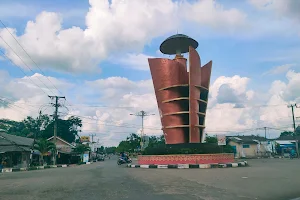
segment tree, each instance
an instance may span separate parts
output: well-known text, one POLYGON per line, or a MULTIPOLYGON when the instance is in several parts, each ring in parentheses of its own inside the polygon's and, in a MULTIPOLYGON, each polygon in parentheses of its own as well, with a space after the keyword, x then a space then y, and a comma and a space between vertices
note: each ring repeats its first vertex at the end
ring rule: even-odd
MULTIPOLYGON (((39 116, 35 118, 28 116, 22 121, 20 122, 4 119, 0 119, 0 128, 6 130, 10 134, 25 137, 35 138, 38 139, 42 138, 47 139, 53 136, 54 130, 54 120, 50 119, 49 115, 43 114, 40 112, 39 116)), ((58 119, 58 125, 57 136, 58 136, 70 143, 74 142, 80 131, 81 133, 80 127, 82 127, 82 120, 75 116, 71 116, 66 120, 58 119)))
POLYGON ((40 112, 38 117, 34 118, 30 116, 26 116, 28 117, 22 121, 24 123, 25 127, 29 133, 30 134, 26 136, 28 137, 35 138, 40 138, 42 137, 42 133, 49 125, 52 121, 48 115, 44 114, 44 115, 40 112))
POLYGON ((293 136, 293 132, 289 131, 283 131, 285 132, 281 132, 280 136, 293 136))
POLYGON ((83 158, 83 154, 87 151, 90 151, 91 150, 89 146, 83 144, 79 144, 74 148, 74 152, 78 154, 80 154, 81 160, 81 162, 83 158))
POLYGON ((211 136, 207 136, 206 139, 206 143, 215 144, 213 143, 218 143, 217 137, 211 136))
POLYGON ((121 152, 127 152, 131 151, 132 148, 131 147, 128 141, 121 141, 118 146, 116 150, 116 151, 120 153, 121 152))
POLYGON ((0 119, 0 129, 2 129, 6 131, 9 134, 25 137, 27 137, 29 135, 29 131, 26 128, 24 123, 23 122, 19 122, 7 119, 0 119))
MULTIPOLYGON (((82 131, 78 128, 81 127, 82 127, 82 121, 80 118, 73 116, 72 116, 67 119, 68 120, 58 119, 57 124, 58 127, 57 132, 57 136, 60 137, 70 143, 74 142, 76 138, 77 136, 78 138, 78 133, 82 131)), ((42 135, 43 138, 48 138, 52 136, 53 136, 54 130, 54 121, 52 121, 43 132, 42 135)))
POLYGON ((115 154, 117 147, 105 147, 105 152, 108 154, 115 154))
POLYGON ((42 154, 40 155, 41 161, 42 166, 44 162, 44 157, 49 151, 53 153, 56 148, 56 145, 53 143, 45 139, 41 139, 37 141, 35 141, 34 148, 35 149, 37 150, 42 154))
POLYGON ((99 149, 100 154, 101 153, 105 153, 105 149, 104 146, 101 146, 99 149))
MULTIPOLYGON (((134 150, 139 148, 141 139, 137 134, 133 133, 131 134, 126 139, 126 140, 121 141, 118 146, 116 150, 118 152, 134 152, 134 150)), ((162 135, 158 137, 156 136, 150 136, 149 139, 149 143, 147 148, 150 148, 161 145, 164 146, 165 144, 165 140, 164 135, 162 135)))
POLYGON ((117 146, 117 151, 120 152, 134 152, 134 150, 139 148, 140 147, 140 143, 141 139, 137 134, 133 133, 132 133, 125 139, 127 140, 123 141, 120 142, 118 148, 117 146))

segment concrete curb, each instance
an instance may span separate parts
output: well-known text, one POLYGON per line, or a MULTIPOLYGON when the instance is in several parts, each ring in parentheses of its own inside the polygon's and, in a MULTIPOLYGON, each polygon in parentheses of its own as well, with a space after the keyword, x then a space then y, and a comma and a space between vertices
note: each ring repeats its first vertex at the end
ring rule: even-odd
POLYGON ((57 168, 64 167, 62 168, 69 167, 69 165, 65 164, 63 165, 53 165, 41 166, 37 166, 26 168, 5 168, 1 170, 0 169, 0 173, 14 172, 25 171, 40 170, 42 170, 52 168, 57 168))
POLYGON ((127 167, 130 168, 148 168, 167 169, 190 169, 188 168, 200 169, 219 168, 231 168, 248 166, 248 162, 247 161, 243 161, 243 162, 232 163, 222 164, 215 163, 209 164, 188 164, 166 165, 140 165, 128 164, 127 167))

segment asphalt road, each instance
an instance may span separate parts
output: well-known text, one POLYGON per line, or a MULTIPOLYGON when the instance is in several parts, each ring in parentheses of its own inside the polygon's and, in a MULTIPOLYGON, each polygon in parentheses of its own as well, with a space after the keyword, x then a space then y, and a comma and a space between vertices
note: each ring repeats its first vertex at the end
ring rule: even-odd
POLYGON ((83 199, 90 200, 99 199, 103 200, 107 199, 112 200, 119 199, 148 200, 174 200, 179 199, 183 200, 198 199, 212 200, 253 199, 264 199, 281 200, 292 199, 300 196, 300 192, 299 188, 300 184, 300 160, 281 160, 277 159, 259 160, 249 160, 251 167, 239 168, 217 169, 137 169, 125 168, 125 166, 117 166, 116 159, 91 164, 72 167, 23 172, 5 173, 0 174, 0 199, 11 200, 79 200, 83 199))

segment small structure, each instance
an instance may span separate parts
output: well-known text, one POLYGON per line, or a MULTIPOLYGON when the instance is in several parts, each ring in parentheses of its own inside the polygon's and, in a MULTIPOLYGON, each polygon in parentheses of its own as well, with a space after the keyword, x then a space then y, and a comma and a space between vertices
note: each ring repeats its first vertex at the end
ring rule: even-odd
POLYGON ((8 167, 9 168, 25 168, 29 166, 30 162, 30 157, 32 150, 34 142, 34 140, 30 138, 22 137, 8 134, 3 131, 0 131, 0 163, 4 168, 8 167))
POLYGON ((233 149, 236 158, 251 158, 264 157, 268 157, 272 154, 271 153, 275 151, 275 146, 272 141, 268 141, 265 137, 256 136, 250 135, 252 136, 231 136, 227 137, 228 143, 233 149))
POLYGON ((56 141, 54 141, 54 136, 51 137, 46 140, 50 141, 56 145, 57 153, 57 164, 68 164, 73 163, 78 161, 73 161, 78 159, 73 158, 73 150, 75 147, 75 146, 71 144, 59 137, 56 137, 56 141))
POLYGON ((299 143, 300 139, 300 137, 299 135, 295 136, 289 135, 286 136, 281 136, 275 139, 274 140, 274 141, 276 145, 276 153, 281 156, 288 157, 290 153, 291 149, 297 150, 296 149, 297 145, 295 144, 298 143, 298 149, 300 145, 299 143))

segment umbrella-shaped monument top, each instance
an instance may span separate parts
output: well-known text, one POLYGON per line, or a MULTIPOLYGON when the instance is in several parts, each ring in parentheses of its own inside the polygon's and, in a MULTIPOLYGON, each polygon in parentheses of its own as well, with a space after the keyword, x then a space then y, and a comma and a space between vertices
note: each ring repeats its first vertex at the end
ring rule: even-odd
POLYGON ((172 55, 185 53, 189 52, 189 46, 192 46, 195 50, 198 46, 198 42, 195 40, 186 35, 182 34, 177 34, 172 36, 171 36, 164 41, 160 46, 160 51, 164 54, 172 55))

